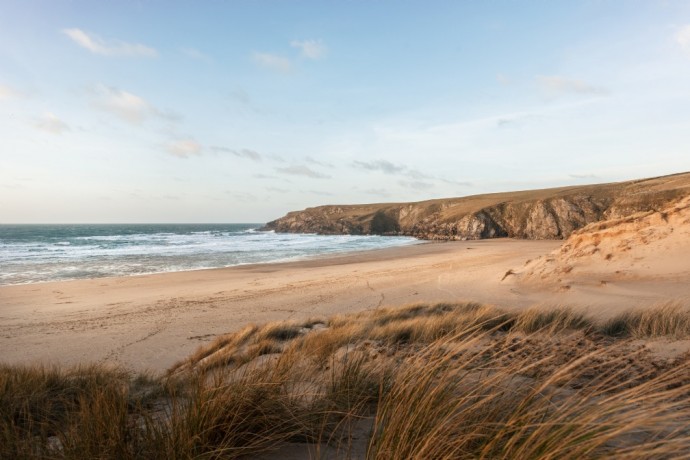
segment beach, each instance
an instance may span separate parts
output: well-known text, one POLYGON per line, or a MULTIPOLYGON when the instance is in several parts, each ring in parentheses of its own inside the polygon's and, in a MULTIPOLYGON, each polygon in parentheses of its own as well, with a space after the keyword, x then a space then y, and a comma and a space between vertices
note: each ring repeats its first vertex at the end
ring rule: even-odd
POLYGON ((0 346, 3 362, 72 365, 97 362, 118 365, 133 370, 163 371, 218 335, 236 331, 247 324, 281 320, 302 320, 412 303, 467 300, 491 304, 508 309, 520 309, 535 305, 578 307, 596 317, 607 317, 623 310, 671 300, 689 301, 688 277, 676 275, 653 279, 610 279, 605 285, 587 277, 571 281, 566 291, 562 287, 519 282, 518 274, 529 262, 559 248, 563 241, 492 240, 429 243, 315 258, 296 262, 246 265, 237 267, 135 276, 0 286, 0 346))

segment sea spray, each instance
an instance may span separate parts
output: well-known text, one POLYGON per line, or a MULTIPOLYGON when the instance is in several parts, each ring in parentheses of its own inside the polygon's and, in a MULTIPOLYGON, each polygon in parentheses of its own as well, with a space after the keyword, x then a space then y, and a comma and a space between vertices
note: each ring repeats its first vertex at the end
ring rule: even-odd
POLYGON ((417 240, 407 237, 356 236, 352 235, 327 236, 308 234, 285 234, 255 231, 262 224, 145 224, 121 225, 0 225, 0 284, 17 284, 61 280, 108 277, 225 267, 246 264, 298 260, 317 256, 414 244, 417 240))

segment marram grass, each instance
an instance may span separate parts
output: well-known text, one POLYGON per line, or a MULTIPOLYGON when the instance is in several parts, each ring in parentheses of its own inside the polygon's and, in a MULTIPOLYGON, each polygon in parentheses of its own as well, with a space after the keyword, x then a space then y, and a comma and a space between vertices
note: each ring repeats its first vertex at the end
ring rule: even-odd
POLYGON ((303 448, 304 456, 336 458, 409 459, 499 459, 680 458, 690 456, 690 368, 687 355, 671 361, 657 358, 629 337, 686 337, 690 331, 687 311, 676 305, 658 307, 655 312, 634 312, 600 324, 570 309, 533 309, 511 314, 482 304, 429 304, 421 304, 307 321, 250 326, 215 341, 174 366, 165 376, 137 375, 99 365, 67 369, 32 366, 0 366, 0 458, 121 458, 125 459, 194 458, 277 458, 286 446, 303 448))

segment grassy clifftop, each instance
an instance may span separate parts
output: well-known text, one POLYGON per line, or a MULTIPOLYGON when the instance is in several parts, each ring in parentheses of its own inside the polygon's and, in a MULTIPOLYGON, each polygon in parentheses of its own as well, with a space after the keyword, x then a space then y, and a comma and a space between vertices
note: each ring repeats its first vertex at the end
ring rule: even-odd
POLYGON ((397 234, 413 236, 423 239, 458 240, 509 237, 532 239, 558 239, 568 237, 573 231, 591 223, 606 219, 624 217, 636 212, 656 210, 679 198, 690 195, 690 172, 674 175, 624 182, 489 194, 406 203, 384 203, 353 205, 326 205, 293 212, 266 225, 264 229, 290 233, 348 234, 397 234))

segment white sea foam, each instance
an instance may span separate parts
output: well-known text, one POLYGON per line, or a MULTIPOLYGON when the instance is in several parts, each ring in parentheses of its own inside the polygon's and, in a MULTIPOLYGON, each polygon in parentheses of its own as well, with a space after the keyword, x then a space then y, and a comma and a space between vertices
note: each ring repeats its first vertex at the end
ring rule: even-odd
POLYGON ((131 275, 225 267, 245 264, 286 261, 337 253, 375 249, 417 243, 416 239, 404 237, 358 236, 346 235, 323 236, 310 234, 284 234, 256 231, 257 226, 213 225, 209 228, 163 225, 159 226, 50 226, 40 227, 0 226, 0 284, 18 284, 44 281, 131 275))

